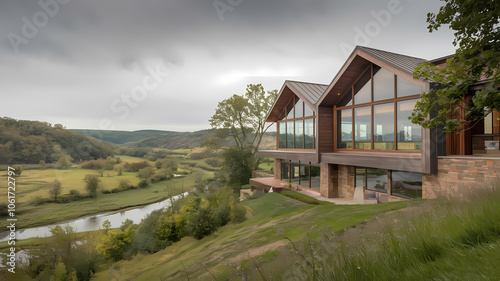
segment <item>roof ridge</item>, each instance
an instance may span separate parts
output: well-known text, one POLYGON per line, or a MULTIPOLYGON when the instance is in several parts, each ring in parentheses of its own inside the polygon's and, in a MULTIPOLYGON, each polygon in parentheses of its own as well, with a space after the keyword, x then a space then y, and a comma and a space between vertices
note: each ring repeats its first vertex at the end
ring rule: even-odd
POLYGON ((310 84, 324 86, 328 86, 328 84, 317 83, 311 82, 300 81, 294 80, 285 80, 285 82, 292 82, 306 84, 310 84))
POLYGON ((410 58, 422 60, 426 61, 428 60, 423 58, 417 57, 416 57, 408 55, 397 53, 389 51, 377 49, 369 47, 358 45, 357 47, 364 49, 367 49, 377 51, 393 54, 400 56, 402 56, 410 58))

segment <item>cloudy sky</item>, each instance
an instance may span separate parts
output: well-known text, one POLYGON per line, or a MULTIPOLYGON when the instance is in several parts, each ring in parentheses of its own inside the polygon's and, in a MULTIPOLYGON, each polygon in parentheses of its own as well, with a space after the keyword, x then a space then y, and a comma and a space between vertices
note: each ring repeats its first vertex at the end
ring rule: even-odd
POLYGON ((425 14, 438 11, 441 4, 439 0, 379 0, 348 1, 332 0, 128 0, 2 0, 0 4, 0 115, 25 120, 36 120, 64 124, 67 128, 132 130, 149 129, 192 131, 211 128, 208 121, 213 114, 218 102, 234 94, 244 94, 247 83, 260 83, 268 90, 279 89, 286 79, 329 84, 356 44, 428 59, 444 56, 454 52, 452 32, 445 27, 438 32, 428 34, 425 14))

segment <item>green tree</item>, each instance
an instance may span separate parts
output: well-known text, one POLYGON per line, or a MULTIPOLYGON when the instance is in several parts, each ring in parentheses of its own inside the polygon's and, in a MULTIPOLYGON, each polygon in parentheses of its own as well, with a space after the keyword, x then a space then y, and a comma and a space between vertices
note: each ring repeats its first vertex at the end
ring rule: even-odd
POLYGON ((48 184, 50 194, 53 196, 54 196, 54 202, 57 202, 57 196, 61 194, 62 188, 62 183, 58 180, 57 179, 48 184))
POLYGON ((39 163, 41 169, 45 169, 46 162, 44 160, 40 160, 39 163))
POLYGON ((67 168, 71 167, 71 163, 68 159, 67 156, 61 156, 56 163, 55 167, 58 169, 69 169, 67 168))
POLYGON ((500 59, 500 2, 488 0, 442 0, 447 3, 439 9, 439 13, 428 13, 427 18, 429 32, 437 31, 442 25, 449 25, 449 28, 455 31, 453 44, 458 47, 453 58, 447 59, 447 67, 442 68, 427 62, 418 66, 414 73, 414 78, 430 79, 441 84, 440 88, 431 90, 423 94, 421 100, 417 104, 411 118, 412 122, 421 125, 426 128, 432 128, 442 126, 448 132, 464 130, 480 121, 493 110, 500 110, 500 93, 499 89, 500 81, 499 63, 500 59), (472 101, 467 106, 462 102, 469 91, 471 85, 480 80, 488 82, 478 91, 473 94, 472 101), (454 113, 466 106, 467 120, 461 120, 455 117, 454 113))
POLYGON ((222 156, 224 160, 223 168, 228 172, 231 184, 241 186, 239 185, 248 184, 249 180, 252 176, 252 172, 258 165, 258 160, 254 153, 253 149, 250 147, 231 147, 223 152, 222 156))
POLYGON ((100 181, 96 175, 90 175, 90 174, 85 176, 84 180, 86 183, 86 188, 91 198, 95 198, 97 197, 97 193, 99 186, 100 181))
POLYGON ((124 254, 129 246, 132 242, 133 237, 136 231, 131 224, 125 231, 119 232, 109 231, 106 236, 103 238, 102 242, 97 245, 97 251, 102 255, 108 259, 114 261, 120 260, 124 258, 124 254))
POLYGON ((145 167, 147 168, 143 168, 138 171, 138 177, 142 178, 147 180, 148 179, 152 176, 154 175, 155 171, 150 167, 145 167))
POLYGON ((265 120, 269 111, 277 97, 279 91, 275 90, 266 92, 261 84, 248 84, 246 90, 245 96, 235 95, 220 102, 219 101, 215 114, 211 117, 210 121, 212 128, 223 129, 234 139, 236 146, 241 149, 250 145, 253 156, 256 153, 265 132, 269 127, 265 127, 265 120))

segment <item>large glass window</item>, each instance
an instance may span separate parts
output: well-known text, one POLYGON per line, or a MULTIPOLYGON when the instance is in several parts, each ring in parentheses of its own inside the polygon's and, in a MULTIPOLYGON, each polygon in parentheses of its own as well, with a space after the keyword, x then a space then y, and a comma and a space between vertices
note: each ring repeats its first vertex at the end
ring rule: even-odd
POLYGON ((412 113, 417 99, 421 93, 421 88, 410 82, 396 76, 391 72, 376 65, 372 64, 355 83, 348 88, 336 106, 337 126, 337 149, 403 150, 416 151, 421 150, 421 127, 410 122, 408 118, 412 113), (350 100, 351 95, 354 99, 350 100))
POLYGON ((422 91, 421 88, 405 79, 398 76, 396 79, 397 83, 397 96, 400 97, 412 96, 413 95, 421 94, 422 91))
POLYGON ((304 140, 303 142, 304 135, 303 120, 296 120, 295 123, 295 148, 301 149, 303 148, 304 140))
POLYGON ((281 170, 281 180, 287 182, 289 181, 290 177, 289 178, 290 170, 290 165, 289 161, 285 160, 282 161, 281 170))
POLYGON ((305 107, 304 105, 304 117, 310 117, 314 115, 314 112, 308 105, 304 103, 305 107))
POLYGON ((315 141, 314 136, 314 119, 305 119, 304 122, 305 126, 304 127, 304 142, 305 140, 304 147, 306 149, 314 149, 314 145, 315 141))
POLYGON ((315 115, 313 110, 302 100, 295 96, 291 100, 285 109, 281 116, 283 117, 278 122, 279 129, 278 138, 278 148, 283 149, 315 149, 315 115))
POLYGON ((299 169, 300 175, 299 173, 300 179, 300 185, 303 186, 309 187, 310 185, 309 181, 310 177, 310 170, 309 172, 310 166, 304 165, 300 165, 299 169))
POLYGON ((310 180, 311 184, 310 188, 320 191, 320 167, 318 166, 311 166, 310 169, 310 180))
POLYGON ((302 187, 311 188, 320 191, 320 168, 318 163, 302 162, 293 162, 289 160, 282 160, 281 173, 281 180, 283 181, 302 186, 302 187))
POLYGON ((287 124, 287 148, 293 148, 294 146, 294 121, 289 121, 285 124, 287 124))
POLYGON ((339 118, 338 119, 339 121, 338 130, 339 128, 340 140, 337 147, 341 148, 352 148, 352 109, 345 109, 347 110, 338 111, 339 118))
POLYGON ((286 148, 287 145, 286 140, 287 133, 286 132, 286 123, 282 122, 280 122, 279 124, 278 122, 279 134, 279 148, 286 148))
POLYGON ((421 150, 421 126, 414 124, 408 119, 411 115, 415 106, 417 100, 411 100, 405 101, 397 102, 397 150, 421 150))
POLYGON ((374 149, 379 150, 394 150, 394 103, 387 103, 389 104, 374 105, 374 149))
POLYGON ((378 66, 374 65, 373 70, 374 74, 373 81, 374 101, 389 99, 394 99, 394 74, 378 66))
POLYGON ((354 85, 354 104, 360 104, 364 103, 371 102, 371 70, 369 67, 365 72, 360 78, 354 85))
POLYGON ((300 174, 299 165, 292 162, 292 163, 290 166, 290 183, 299 185, 299 180, 300 174))
POLYGON ((355 148, 358 149, 371 149, 371 106, 366 106, 368 107, 355 108, 354 112, 355 124, 355 130, 354 134, 355 148))
POLYGON ((365 178, 366 180, 366 169, 364 168, 356 168, 356 187, 365 187, 366 185, 365 178))
POLYGON ((388 176, 388 171, 383 169, 375 169, 367 168, 366 171, 366 189, 381 192, 387 192, 388 176))
POLYGON ((420 173, 409 172, 397 171, 392 171, 392 181, 391 194, 411 198, 422 198, 422 174, 420 173))
POLYGON ((295 118, 300 118, 304 117, 304 102, 300 99, 298 99, 297 103, 295 105, 295 118))

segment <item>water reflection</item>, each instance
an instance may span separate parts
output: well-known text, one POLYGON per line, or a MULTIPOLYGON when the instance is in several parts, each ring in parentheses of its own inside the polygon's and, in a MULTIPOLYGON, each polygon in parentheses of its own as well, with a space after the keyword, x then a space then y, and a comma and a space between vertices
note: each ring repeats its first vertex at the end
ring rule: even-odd
MULTIPOLYGON (((160 202, 155 203, 139 208, 118 212, 108 212, 95 215, 95 214, 51 225, 17 230, 16 233, 16 240, 26 239, 36 237, 46 237, 51 236, 50 229, 49 227, 53 227, 58 225, 62 226, 69 225, 77 232, 82 232, 98 230, 98 229, 106 219, 111 223, 111 228, 117 228, 121 226, 122 222, 128 219, 132 220, 134 224, 138 224, 144 218, 152 212, 164 208, 169 207, 171 203, 171 200, 175 201, 189 193, 185 192, 184 194, 178 195, 160 202)), ((0 242, 7 241, 9 232, 8 231, 0 233, 0 242)))

